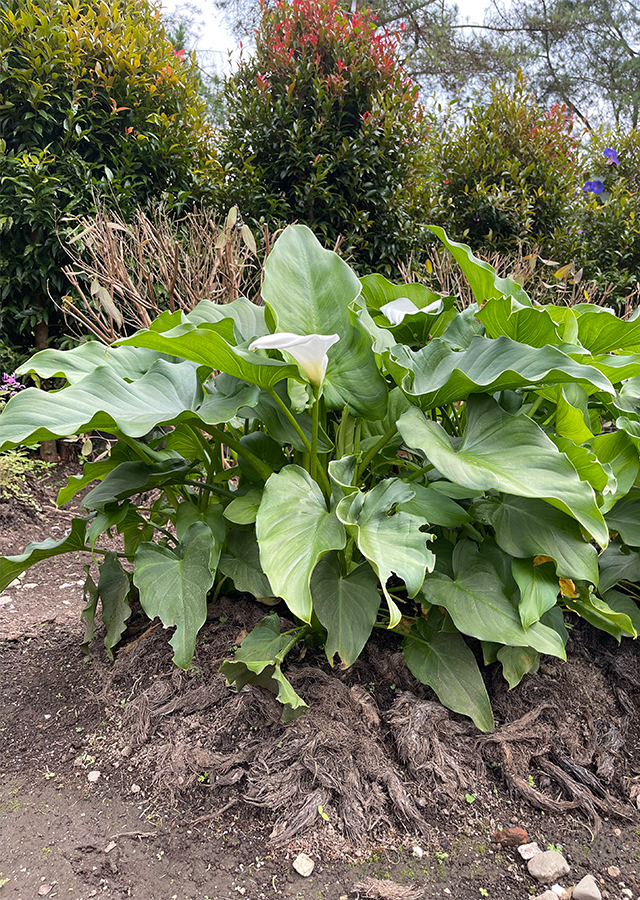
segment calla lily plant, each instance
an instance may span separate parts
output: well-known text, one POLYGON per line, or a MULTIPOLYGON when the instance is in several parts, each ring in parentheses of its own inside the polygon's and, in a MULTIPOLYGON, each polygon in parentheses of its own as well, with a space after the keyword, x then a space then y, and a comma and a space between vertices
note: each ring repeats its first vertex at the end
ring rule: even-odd
POLYGON ((443 704, 489 732, 495 724, 480 664, 499 668, 511 688, 537 667, 545 654, 565 659, 566 619, 578 616, 617 639, 636 637, 640 626, 637 582, 640 576, 640 320, 623 321, 598 306, 533 305, 518 283, 504 278, 437 227, 430 228, 458 263, 477 301, 465 310, 421 284, 394 284, 377 273, 359 278, 336 253, 324 249, 306 226, 286 228, 266 261, 261 307, 242 298, 226 305, 203 300, 189 313, 166 311, 148 327, 109 347, 91 341, 68 351, 42 350, 18 370, 19 377, 65 377, 66 387, 51 393, 31 386, 12 397, 0 415, 0 450, 96 429, 113 435, 112 450, 69 479, 57 501, 63 505, 91 485, 66 537, 28 544, 22 555, 0 558, 0 590, 37 561, 68 552, 86 552, 85 644, 93 638, 97 614, 104 619, 106 652, 112 655, 125 630, 134 595, 147 615, 175 629, 170 639, 176 664, 189 669, 208 607, 223 589, 232 596, 250 594, 271 609, 222 666, 229 685, 261 684, 277 692, 285 719, 299 716, 307 707, 286 676, 286 654, 301 640, 323 648, 330 664, 353 665, 377 628, 392 632, 414 677, 434 690, 443 704), (115 532, 123 538, 119 552, 102 538, 115 532), (151 506, 136 499, 151 490, 151 506))

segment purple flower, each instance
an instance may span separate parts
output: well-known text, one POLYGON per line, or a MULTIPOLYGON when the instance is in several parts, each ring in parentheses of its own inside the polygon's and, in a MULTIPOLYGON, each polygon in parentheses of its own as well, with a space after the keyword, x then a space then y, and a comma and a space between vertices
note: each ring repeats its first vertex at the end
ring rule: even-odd
POLYGON ((615 149, 611 148, 605 148, 603 152, 606 158, 607 158, 608 164, 612 164, 619 165, 619 161, 617 157, 617 153, 615 149))
POLYGON ((603 182, 599 180, 591 180, 584 183, 583 188, 582 187, 583 192, 592 192, 597 195, 601 194, 605 190, 605 186, 603 182))
POLYGON ((24 389, 25 386, 18 382, 14 374, 10 375, 5 373, 2 376, 0 383, 0 392, 8 392, 12 398, 15 394, 24 389))

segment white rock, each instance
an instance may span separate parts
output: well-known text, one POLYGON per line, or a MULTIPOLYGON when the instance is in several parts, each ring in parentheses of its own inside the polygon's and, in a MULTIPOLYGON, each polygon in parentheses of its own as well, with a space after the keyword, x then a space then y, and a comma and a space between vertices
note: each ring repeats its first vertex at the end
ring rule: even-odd
POLYGON ((547 890, 542 894, 535 897, 534 900, 557 900, 557 894, 551 890, 547 890))
POLYGON ((87 778, 89 782, 94 783, 98 781, 98 780, 101 776, 101 772, 96 770, 95 770, 88 773, 87 778))
POLYGON ((536 855, 542 852, 537 843, 538 842, 531 842, 533 843, 523 844, 517 847, 517 850, 523 860, 527 861, 531 859, 536 855))
POLYGON ((566 898, 571 897, 569 893, 563 886, 559 884, 554 884, 556 885, 552 885, 551 890, 555 895, 563 900, 566 898))
POLYGON ((633 893, 629 888, 625 888, 621 890, 621 895, 632 900, 633 896, 633 893))
POLYGON ((527 867, 530 874, 538 881, 542 883, 554 883, 561 877, 569 873, 570 869, 568 864, 563 855, 553 850, 548 850, 537 854, 528 861, 527 867))
POLYGON ((420 847, 415 845, 412 849, 412 855, 417 858, 419 859, 423 858, 424 854, 424 850, 420 847))
POLYGON ((313 871, 315 864, 313 860, 305 853, 300 853, 293 862, 293 867, 302 877, 309 877, 313 871))
POLYGON ((576 900, 602 900, 602 895, 595 880, 591 874, 587 875, 574 887, 572 897, 576 900))
POLYGON ((132 793, 138 793, 141 791, 141 787, 138 785, 134 783, 135 784, 132 784, 130 789, 132 793))

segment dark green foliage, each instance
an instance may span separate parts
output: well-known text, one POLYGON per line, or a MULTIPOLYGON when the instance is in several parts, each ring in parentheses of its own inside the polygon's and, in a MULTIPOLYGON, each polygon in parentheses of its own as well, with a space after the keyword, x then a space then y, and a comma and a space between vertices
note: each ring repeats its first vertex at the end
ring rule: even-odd
POLYGON ((420 218, 418 210, 417 181, 422 172, 421 149, 425 128, 416 90, 399 64, 399 36, 377 32, 369 15, 346 16, 335 0, 295 0, 281 3, 265 13, 256 36, 256 55, 244 60, 226 85, 228 123, 220 154, 225 169, 225 208, 236 203, 246 218, 276 226, 297 220, 310 225, 324 243, 332 246, 340 235, 356 266, 390 271, 414 249, 420 218))
POLYGON ((202 195, 212 165, 204 110, 193 65, 175 54, 157 12, 143 0, 119 0, 82 4, 74 0, 12 0, 0 4, 0 292, 2 339, 11 345, 33 347, 33 328, 40 322, 39 344, 46 340, 46 324, 60 325, 58 305, 69 286, 60 268, 66 260, 61 241, 74 225, 70 217, 91 211, 97 196, 119 206, 124 215, 157 197, 178 208, 202 195))
POLYGON ((544 245, 552 241, 555 232, 566 229, 570 214, 570 203, 579 179, 577 143, 571 133, 572 124, 564 109, 556 106, 545 112, 535 101, 521 75, 513 87, 496 85, 489 100, 471 106, 462 121, 434 119, 429 141, 431 172, 426 188, 429 193, 429 220, 440 224, 458 237, 466 239, 473 248, 509 252, 521 245, 544 245))

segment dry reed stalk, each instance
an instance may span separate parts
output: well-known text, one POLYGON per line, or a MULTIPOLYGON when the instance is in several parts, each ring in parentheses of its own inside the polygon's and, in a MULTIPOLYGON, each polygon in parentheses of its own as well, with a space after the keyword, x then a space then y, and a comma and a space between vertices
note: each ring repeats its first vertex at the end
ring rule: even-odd
POLYGON ((138 210, 132 222, 128 223, 117 213, 101 211, 94 217, 86 217, 79 220, 81 230, 66 246, 71 262, 64 270, 77 295, 63 298, 63 311, 66 318, 73 321, 105 343, 110 343, 137 329, 148 327, 153 319, 165 310, 191 311, 203 298, 226 304, 243 295, 259 304, 264 262, 277 236, 264 225, 260 252, 247 225, 243 225, 234 206, 221 225, 210 211, 195 209, 176 221, 161 207, 148 212, 138 210))

